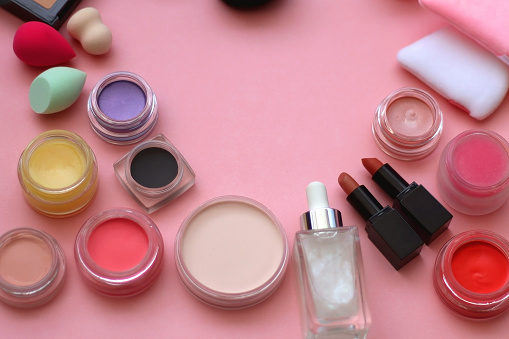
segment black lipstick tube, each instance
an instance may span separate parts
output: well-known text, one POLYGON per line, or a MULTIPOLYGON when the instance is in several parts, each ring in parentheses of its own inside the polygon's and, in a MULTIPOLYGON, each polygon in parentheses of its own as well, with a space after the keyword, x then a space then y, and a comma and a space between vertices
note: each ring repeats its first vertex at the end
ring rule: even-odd
POLYGON ((424 242, 428 245, 433 241, 448 228, 453 216, 424 186, 413 182, 409 184, 388 164, 383 164, 377 171, 372 174, 372 178, 394 201, 393 206, 405 219, 424 242))
POLYGON ((396 210, 388 206, 383 207, 369 191, 364 185, 360 185, 347 196, 347 200, 366 221, 366 225, 365 229, 370 240, 386 258, 397 271, 408 263, 419 254, 422 248, 423 242, 420 238, 396 210))

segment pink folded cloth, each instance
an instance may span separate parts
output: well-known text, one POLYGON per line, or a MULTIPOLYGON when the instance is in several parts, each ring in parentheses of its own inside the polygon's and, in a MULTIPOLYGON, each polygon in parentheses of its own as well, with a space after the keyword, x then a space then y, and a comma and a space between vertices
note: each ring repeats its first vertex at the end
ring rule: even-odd
POLYGON ((419 0, 421 6, 429 9, 449 21, 454 26, 464 33, 468 35, 493 53, 509 66, 509 0, 419 0))

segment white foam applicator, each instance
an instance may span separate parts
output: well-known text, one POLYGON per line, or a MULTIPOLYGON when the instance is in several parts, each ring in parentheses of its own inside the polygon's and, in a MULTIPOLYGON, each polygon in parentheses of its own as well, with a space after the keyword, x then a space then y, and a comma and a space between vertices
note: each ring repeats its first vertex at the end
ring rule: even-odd
POLYGON ((424 37, 399 51, 397 57, 399 64, 452 103, 466 111, 474 118, 480 120, 485 119, 496 110, 505 97, 509 86, 509 69, 502 61, 465 35, 450 27, 446 27, 424 37))

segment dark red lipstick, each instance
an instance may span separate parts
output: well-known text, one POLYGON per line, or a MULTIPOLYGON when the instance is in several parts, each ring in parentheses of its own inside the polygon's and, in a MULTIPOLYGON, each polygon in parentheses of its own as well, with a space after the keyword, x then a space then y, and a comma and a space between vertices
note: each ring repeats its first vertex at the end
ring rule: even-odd
POLYGON ((379 160, 375 158, 363 158, 362 162, 367 171, 372 175, 372 179, 394 200, 393 206, 405 219, 424 242, 428 245, 447 229, 453 216, 425 187, 415 182, 409 183, 404 180, 389 164, 384 164, 379 160))

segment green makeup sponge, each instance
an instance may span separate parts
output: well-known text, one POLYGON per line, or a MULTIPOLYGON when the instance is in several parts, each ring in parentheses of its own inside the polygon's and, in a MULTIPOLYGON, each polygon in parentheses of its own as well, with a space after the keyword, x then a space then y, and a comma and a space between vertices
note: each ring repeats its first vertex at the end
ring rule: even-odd
POLYGON ((49 114, 59 112, 71 106, 78 98, 84 86, 87 74, 77 69, 66 67, 54 67, 45 71, 35 78, 30 87, 29 96, 30 104, 32 108, 36 113, 45 114, 49 114))

